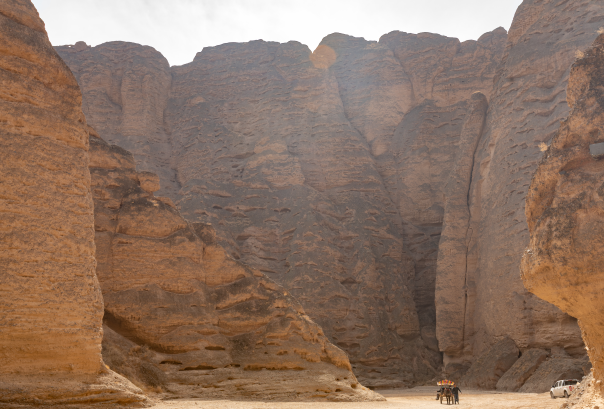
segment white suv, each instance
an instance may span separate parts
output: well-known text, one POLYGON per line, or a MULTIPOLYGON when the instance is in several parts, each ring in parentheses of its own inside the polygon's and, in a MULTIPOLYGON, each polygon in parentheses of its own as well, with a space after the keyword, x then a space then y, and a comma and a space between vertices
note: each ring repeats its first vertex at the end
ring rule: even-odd
POLYGON ((555 383, 550 390, 550 395, 552 399, 559 397, 563 397, 568 398, 573 392, 577 388, 578 380, 575 379, 571 380, 560 380, 555 383))

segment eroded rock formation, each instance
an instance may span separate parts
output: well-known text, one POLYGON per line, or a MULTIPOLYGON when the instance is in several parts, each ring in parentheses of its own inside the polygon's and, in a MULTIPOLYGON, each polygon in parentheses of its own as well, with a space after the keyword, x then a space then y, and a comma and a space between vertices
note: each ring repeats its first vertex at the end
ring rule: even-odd
POLYGON ((525 351, 522 355, 498 381, 496 385, 496 390, 509 391, 518 391, 547 358, 549 354, 544 350, 535 348, 525 351))
MULTIPOLYGON (((604 18, 604 4, 597 2, 554 0, 547 1, 525 0, 518 9, 509 33, 502 61, 496 74, 484 131, 476 151, 468 196, 469 223, 449 230, 446 225, 440 243, 445 244, 448 239, 448 231, 458 231, 457 237, 465 237, 466 249, 450 248, 452 257, 461 250, 459 272, 465 271, 464 281, 458 278, 447 285, 438 285, 441 278, 448 278, 438 270, 436 295, 437 318, 453 309, 465 313, 458 316, 458 327, 452 327, 447 321, 437 320, 437 332, 446 365, 463 364, 471 356, 479 356, 498 339, 510 337, 519 349, 562 347, 576 357, 585 354, 576 321, 555 307, 527 292, 519 278, 520 257, 529 239, 524 212, 524 200, 531 177, 542 155, 540 148, 551 140, 561 119, 568 113, 565 89, 576 50, 585 48, 592 42, 604 18)), ((439 263, 446 260, 440 256, 439 263)))
POLYGON ((600 35, 595 42, 573 65, 568 87, 567 99, 571 114, 561 125, 534 176, 527 197, 526 212, 531 238, 530 243, 523 257, 522 278, 529 291, 561 308, 578 319, 593 368, 594 385, 596 392, 603 393, 601 385, 604 380, 604 258, 602 250, 602 239, 604 235, 604 192, 602 185, 604 178, 604 65, 604 35, 600 35))
POLYGON ((460 379, 460 385, 474 389, 494 389, 502 376, 517 362, 519 355, 519 351, 514 341, 510 338, 506 337, 493 345, 493 346, 478 357, 475 362, 465 375, 460 379))
MULTIPOLYGON (((392 386, 426 381, 439 372, 442 351, 447 372, 460 375, 499 341, 509 337, 520 351, 563 347, 577 359, 585 352, 576 320, 527 292, 518 277, 520 254, 528 239, 523 203, 529 181, 541 154, 539 146, 548 142, 566 113, 565 88, 574 52, 590 44, 604 19, 602 2, 555 0, 525 0, 516 15, 508 37, 502 28, 484 35, 477 41, 463 41, 433 34, 389 33, 376 42, 339 34, 328 35, 314 52, 296 42, 281 44, 257 41, 206 48, 189 64, 170 68, 161 55, 148 47, 116 42, 93 47, 82 45, 57 47, 81 83, 88 121, 110 142, 132 149, 140 169, 156 171, 162 181, 160 193, 174 200, 186 220, 214 225, 219 243, 231 256, 265 273, 291 291, 328 337, 348 353, 361 382, 371 386, 392 386), (136 130, 144 122, 145 132, 136 130)), ((493 387, 498 381, 500 370, 489 378, 493 387)))
MULTIPOLYGON (((333 341, 348 352, 354 365, 371 385, 409 383, 434 377, 441 361, 432 331, 430 350, 422 339, 413 296, 413 262, 403 249, 401 222, 384 186, 365 140, 349 123, 341 104, 336 77, 302 45, 253 42, 246 45, 232 44, 206 49, 190 64, 172 69, 171 97, 164 119, 171 133, 173 161, 177 167, 182 196, 173 197, 187 219, 210 223, 217 228, 219 241, 232 256, 265 273, 286 286, 333 341)), ((61 52, 71 64, 77 77, 85 77, 89 69, 87 54, 95 54, 100 47, 82 51, 62 48, 61 52)), ((132 44, 122 44, 122 53, 129 54, 132 44)))
POLYGON ((132 154, 93 135, 90 141, 90 167, 95 208, 95 239, 97 246, 97 271, 105 302, 105 322, 112 331, 106 347, 127 352, 137 346, 148 348, 145 357, 148 367, 132 362, 137 379, 151 386, 164 386, 165 392, 181 397, 203 397, 224 396, 253 399, 358 401, 384 399, 357 382, 345 353, 328 341, 320 327, 312 321, 290 294, 259 271, 251 269, 232 258, 218 243, 212 226, 199 223, 190 224, 182 218, 170 199, 153 196, 159 188, 156 176, 147 172, 137 172, 132 154), (164 373, 155 374, 157 367, 164 373))
POLYGON ((85 118, 81 108, 81 93, 75 78, 50 44, 42 20, 29 0, 9 0, 0 3, 0 220, 0 405, 12 404, 135 403, 145 399, 140 390, 120 376, 106 369, 101 357, 103 302, 95 271, 94 220, 88 166, 88 135, 85 118))
MULTIPOLYGON (((455 39, 430 34, 414 35, 394 32, 378 43, 341 35, 329 35, 314 53, 298 43, 279 44, 259 42, 231 44, 203 50, 190 65, 172 68, 171 96, 164 118, 171 136, 173 161, 181 186, 180 196, 172 196, 188 219, 210 222, 217 228, 220 241, 236 258, 266 273, 289 288, 335 343, 346 350, 363 381, 377 387, 426 380, 436 375, 441 360, 435 331, 434 283, 439 226, 442 221, 442 176, 455 169, 455 150, 446 144, 457 146, 466 117, 477 118, 479 133, 486 106, 485 96, 470 98, 475 89, 490 95, 490 86, 505 39, 505 30, 497 30, 477 41, 462 43, 455 39), (426 61, 420 51, 431 48, 440 61, 429 80, 421 77, 426 61), (418 60, 410 75, 400 64, 418 60), (428 142, 434 144, 423 157, 417 150, 428 142), (404 231, 415 259, 403 247, 404 231), (438 169, 428 177, 432 185, 421 179, 432 169, 438 169), (412 203, 427 194, 420 207, 412 203), (410 219, 404 228, 400 212, 410 219), (455 83, 473 83, 460 88, 455 83)), ((103 136, 117 144, 129 146, 129 137, 117 135, 112 124, 125 121, 126 113, 116 120, 102 108, 107 97, 97 98, 100 89, 108 95, 107 80, 93 80, 93 67, 112 65, 103 77, 117 78, 127 71, 134 77, 144 77, 149 70, 138 69, 141 59, 150 58, 149 66, 156 66, 157 56, 146 48, 125 44, 111 43, 93 48, 58 48, 82 83, 91 120, 103 136)), ((168 178, 161 181, 173 185, 166 193, 180 187, 168 178)), ((470 151, 477 135, 470 135, 468 143, 470 151)))

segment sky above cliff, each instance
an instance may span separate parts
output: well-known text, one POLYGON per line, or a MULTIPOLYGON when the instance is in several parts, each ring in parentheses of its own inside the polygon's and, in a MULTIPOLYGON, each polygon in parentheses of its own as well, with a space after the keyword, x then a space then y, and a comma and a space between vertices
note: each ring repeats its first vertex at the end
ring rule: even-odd
POLYGON ((32 0, 46 24, 48 34, 53 45, 73 44, 77 41, 84 41, 91 45, 117 40, 134 42, 154 47, 168 59, 171 65, 180 65, 190 62, 198 51, 205 47, 231 42, 244 42, 259 39, 282 42, 295 40, 307 45, 313 51, 327 34, 338 32, 377 41, 381 35, 396 30, 412 33, 432 32, 465 40, 478 38, 482 34, 501 26, 509 30, 515 11, 523 0, 295 0, 64 0, 32 0))

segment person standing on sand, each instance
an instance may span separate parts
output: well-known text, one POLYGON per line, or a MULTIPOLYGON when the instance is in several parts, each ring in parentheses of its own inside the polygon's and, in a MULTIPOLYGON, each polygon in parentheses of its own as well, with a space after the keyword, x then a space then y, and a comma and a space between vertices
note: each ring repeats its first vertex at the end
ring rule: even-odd
POLYGON ((452 388, 452 392, 454 396, 454 403, 459 404, 459 400, 458 393, 461 393, 461 389, 456 385, 452 388))
POLYGON ((443 393, 444 387, 442 387, 438 390, 437 391, 436 400, 439 400, 440 399, 440 395, 443 393))

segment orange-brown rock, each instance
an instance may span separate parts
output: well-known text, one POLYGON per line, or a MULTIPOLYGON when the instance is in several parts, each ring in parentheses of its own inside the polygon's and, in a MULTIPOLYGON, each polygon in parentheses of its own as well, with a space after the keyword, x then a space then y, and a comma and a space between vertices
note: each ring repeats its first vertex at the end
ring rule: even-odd
POLYGON ((474 389, 494 389, 500 379, 515 363, 518 359, 519 355, 519 350, 511 338, 506 337, 496 343, 477 358, 467 372, 461 379, 459 383, 462 386, 474 389))
POLYGON ((582 53, 573 65, 568 86, 567 99, 571 111, 569 117, 564 121, 546 152, 533 178, 527 198, 526 211, 531 241, 523 257, 522 278, 528 290, 545 300, 551 302, 578 319, 593 368, 594 385, 596 392, 603 393, 601 385, 604 380, 604 278, 603 273, 604 261, 602 241, 604 234, 604 193, 602 186, 604 175, 603 149, 604 139, 604 34, 596 39, 593 47, 582 53))
POLYGON ((548 392, 556 381, 563 379, 574 379, 581 380, 586 373, 585 368, 589 374, 589 362, 587 357, 577 358, 567 357, 553 357, 543 362, 535 371, 531 377, 527 379, 523 386, 518 391, 522 393, 541 393, 548 392))
POLYGON ((564 93, 574 51, 591 43, 604 15, 602 2, 555 0, 526 0, 518 10, 509 35, 501 28, 466 43, 436 34, 391 32, 375 42, 339 34, 328 35, 314 52, 296 42, 281 44, 259 41, 206 48, 188 65, 169 68, 162 56, 147 47, 115 42, 95 47, 58 47, 83 87, 87 118, 106 140, 132 149, 140 169, 158 172, 162 187, 159 193, 170 196, 187 220, 213 224, 220 244, 231 256, 265 273, 292 292, 329 338, 348 353, 361 382, 376 387, 427 381, 439 371, 442 351, 446 368, 460 375, 499 340, 509 336, 518 349, 564 347, 576 358, 585 353, 576 320, 525 290, 518 275, 520 256, 528 238, 522 207, 529 179, 541 154, 538 146, 550 140, 560 119, 568 113, 564 93), (155 92, 124 84, 125 78, 144 78, 155 92), (122 123, 141 124, 146 117, 146 132, 133 131, 122 123))
POLYGON ((537 348, 526 350, 521 356, 513 365, 498 381, 496 385, 496 390, 509 391, 513 392, 518 391, 540 366, 548 356, 547 351, 537 348))
MULTIPOLYGON (((349 124, 341 104, 336 75, 312 58, 308 48, 298 43, 278 44, 258 41, 243 45, 231 44, 205 49, 188 65, 172 68, 171 98, 163 119, 171 135, 173 159, 182 188, 179 196, 172 196, 188 220, 210 223, 217 228, 218 238, 229 254, 286 286, 336 345, 347 351, 363 382, 373 386, 403 384, 431 379, 437 372, 440 359, 433 330, 421 333, 413 297, 413 265, 402 244, 402 224, 383 184, 365 139, 349 124), (424 338, 431 342, 429 349, 424 338)), ((91 74, 97 60, 110 50, 118 61, 117 50, 126 61, 132 53, 132 45, 112 43, 81 52, 65 47, 59 49, 81 79, 91 74)), ((92 85, 80 80, 90 107, 95 101, 93 89, 104 89, 101 84, 92 85)), ((101 120, 99 134, 111 133, 101 120)), ((139 48, 138 59, 145 57, 145 48, 139 48)), ((119 229, 132 229, 130 222, 119 229)))
POLYGON ((161 194, 172 193, 176 179, 172 164, 171 147, 165 126, 163 113, 166 108, 171 82, 170 66, 167 60, 153 48, 132 43, 116 42, 105 43, 100 47, 89 47, 83 42, 79 42, 72 46, 58 47, 59 54, 67 63, 76 77, 84 95, 82 108, 90 125, 109 143, 117 143, 135 155, 137 168, 141 171, 148 171, 159 176, 163 190, 161 194))
MULTIPOLYGON (((438 231, 426 217, 426 209, 409 202, 423 176, 431 161, 443 161, 442 152, 453 170, 455 149, 443 149, 443 137, 456 146, 466 114, 472 109, 469 90, 455 89, 453 84, 471 79, 486 95, 505 41, 505 30, 497 30, 478 41, 462 42, 441 36, 391 33, 387 42, 376 43, 341 35, 328 36, 314 54, 298 43, 280 44, 257 42, 204 49, 190 65, 172 68, 171 98, 164 119, 171 134, 173 162, 182 186, 178 205, 189 219, 210 222, 217 227, 221 243, 236 257, 287 286, 335 343, 347 351, 362 381, 375 387, 428 380, 436 374, 440 361, 435 331, 434 282, 438 231), (441 58, 447 75, 437 78, 437 94, 415 94, 412 87, 421 88, 422 79, 408 77, 399 59, 416 58, 422 49, 434 47, 434 55, 442 55, 438 44, 448 44, 449 52, 441 58), (432 154, 416 161, 409 140, 418 139, 418 148, 430 137, 434 147, 432 154), (407 236, 416 256, 416 269, 403 246, 405 229, 399 211, 410 217, 407 236), (441 114, 437 125, 429 124, 435 114, 441 114), (417 123, 425 123, 419 135, 415 133, 417 123), (272 112, 271 121, 262 119, 265 112, 272 112), (400 181, 406 169, 413 174, 400 181), (409 120, 399 125, 407 112, 409 120)), ((103 136, 114 139, 110 118, 96 119, 103 112, 96 97, 101 84, 88 83, 89 70, 111 50, 111 61, 130 61, 134 52, 131 44, 122 44, 122 58, 116 58, 117 42, 80 52, 63 47, 59 50, 73 68, 83 87, 89 108, 95 106, 91 120, 103 136)), ((448 168, 443 165, 430 179, 438 185, 448 168)), ((429 193, 440 200, 440 186, 429 193)), ((136 58, 148 57, 142 47, 136 58)), ((425 69, 419 63, 414 72, 425 69)))
POLYGON ((353 374, 346 354, 328 341, 320 327, 313 322, 290 294, 259 271, 251 269, 232 258, 218 243, 213 226, 185 221, 170 201, 154 195, 146 186, 154 177, 147 172, 137 172, 133 155, 92 135, 90 145, 90 167, 95 208, 95 223, 98 267, 97 271, 105 302, 105 322, 112 330, 106 343, 108 362, 128 376, 128 368, 114 356, 141 355, 129 365, 135 377, 145 385, 165 388, 164 392, 181 397, 236 397, 252 399, 308 400, 318 399, 346 401, 381 400, 380 396, 360 385, 353 374), (140 347, 148 348, 144 354, 140 352, 140 347))
MULTIPOLYGON (((604 18, 604 4, 600 2, 553 0, 547 1, 525 0, 518 9, 509 33, 502 61, 495 77, 485 127, 475 154, 467 207, 471 219, 451 230, 445 229, 441 238, 442 249, 439 263, 458 257, 458 270, 464 277, 440 285, 441 270, 437 279, 437 317, 447 316, 450 310, 459 311, 456 328, 444 320, 437 320, 437 333, 446 364, 468 362, 488 349, 496 340, 506 336, 511 338, 519 349, 563 347, 572 355, 578 357, 585 353, 575 319, 526 291, 519 277, 520 258, 528 241, 528 231, 524 214, 524 200, 531 177, 542 154, 539 148, 551 140, 561 119, 568 113, 565 91, 570 67, 577 49, 582 49, 592 42, 604 18), (447 257, 445 245, 449 237, 462 239, 459 248, 448 246, 451 254, 447 257)), ((465 217, 465 211, 458 216, 465 217)))
POLYGON ((0 405, 14 404, 135 403, 145 399, 140 390, 118 375, 106 369, 101 357, 103 302, 95 271, 94 219, 88 167, 88 135, 85 118, 81 108, 81 94, 75 78, 50 44, 43 23, 29 0, 8 0, 0 2, 0 187, 0 405))
MULTIPOLYGON (((473 161, 473 151, 469 151, 461 141, 462 128, 466 118, 475 116, 474 102, 469 102, 473 92, 481 92, 488 97, 491 92, 493 78, 505 44, 506 32, 500 28, 474 41, 460 42, 456 39, 428 33, 414 34, 393 32, 383 36, 377 43, 338 34, 327 36, 320 45, 333 50, 337 57, 331 68, 337 78, 341 97, 347 117, 371 147, 375 162, 388 192, 402 219, 405 247, 415 261, 414 298, 424 341, 437 349, 435 302, 436 261, 445 205, 445 188, 449 177, 461 163, 473 161)), ((478 119, 479 124, 470 143, 475 143, 480 136, 482 122, 478 119)), ((487 102, 483 100, 480 104, 479 115, 485 116, 487 102)), ((467 174, 466 185, 470 178, 467 174)))

